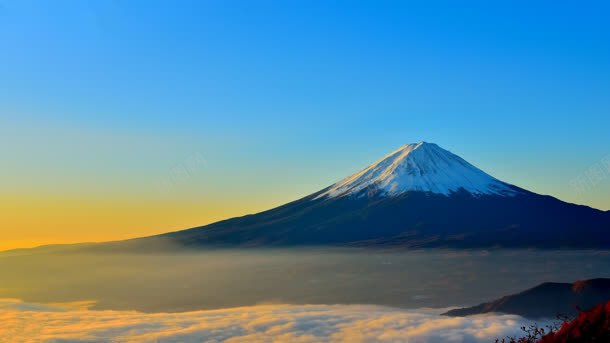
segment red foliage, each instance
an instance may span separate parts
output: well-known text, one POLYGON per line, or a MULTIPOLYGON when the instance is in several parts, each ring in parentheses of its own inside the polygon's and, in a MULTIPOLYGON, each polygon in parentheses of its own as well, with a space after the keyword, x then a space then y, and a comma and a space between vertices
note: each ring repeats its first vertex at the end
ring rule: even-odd
POLYGON ((601 304, 587 311, 581 312, 576 319, 564 323, 558 331, 549 333, 541 338, 537 343, 571 343, 610 342, 610 302, 605 304, 601 304))

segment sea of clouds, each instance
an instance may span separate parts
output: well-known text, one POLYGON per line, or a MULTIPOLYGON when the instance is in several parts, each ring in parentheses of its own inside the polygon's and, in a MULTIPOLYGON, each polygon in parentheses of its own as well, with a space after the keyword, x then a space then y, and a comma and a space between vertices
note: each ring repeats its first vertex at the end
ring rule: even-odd
POLYGON ((447 317, 439 315, 443 310, 435 309, 408 310, 374 305, 295 305, 273 304, 224 309, 173 313, 146 313, 130 311, 89 310, 87 302, 67 304, 33 304, 14 299, 0 299, 0 342, 180 342, 392 342, 424 343, 443 342, 494 342, 495 338, 518 334, 522 326, 530 323, 522 317, 510 315, 485 315, 462 318, 447 317))

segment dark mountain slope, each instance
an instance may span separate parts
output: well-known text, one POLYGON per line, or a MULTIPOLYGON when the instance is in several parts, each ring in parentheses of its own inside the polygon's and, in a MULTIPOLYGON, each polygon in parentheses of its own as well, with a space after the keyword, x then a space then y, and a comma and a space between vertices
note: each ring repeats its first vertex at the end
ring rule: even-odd
POLYGON ((602 212, 588 207, 569 204, 553 198, 523 191, 520 195, 509 197, 489 195, 475 197, 466 192, 457 192, 450 197, 422 192, 411 192, 392 197, 374 196, 325 199, 315 199, 316 194, 259 214, 235 218, 200 227, 159 236, 184 246, 208 245, 213 246, 281 246, 304 245, 333 245, 431 247, 476 248, 482 247, 597 248, 610 247, 609 223, 608 216, 602 212))

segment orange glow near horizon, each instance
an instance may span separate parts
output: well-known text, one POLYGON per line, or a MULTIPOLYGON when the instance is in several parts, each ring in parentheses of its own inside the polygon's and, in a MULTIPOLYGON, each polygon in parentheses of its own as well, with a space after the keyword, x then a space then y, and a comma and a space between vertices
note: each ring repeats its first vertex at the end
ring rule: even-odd
POLYGON ((0 243, 0 251, 21 248, 27 248, 50 244, 62 244, 118 240, 151 235, 199 226, 226 218, 243 215, 263 210, 272 204, 259 204, 259 207, 253 206, 251 202, 240 203, 224 200, 177 201, 148 199, 142 201, 128 200, 109 200, 97 198, 59 197, 13 197, 0 198, 0 211, 3 215, 3 234, 0 243))

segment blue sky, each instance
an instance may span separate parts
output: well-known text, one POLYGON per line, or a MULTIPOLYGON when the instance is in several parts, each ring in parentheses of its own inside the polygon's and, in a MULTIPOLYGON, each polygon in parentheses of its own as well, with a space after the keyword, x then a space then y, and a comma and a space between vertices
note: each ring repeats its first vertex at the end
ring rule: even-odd
POLYGON ((5 168, 0 169, 0 185, 10 194, 30 194, 39 198, 72 195, 84 200, 98 198, 170 199, 195 202, 224 198, 239 205, 234 214, 262 209, 310 193, 354 172, 402 144, 424 140, 440 144, 497 177, 538 192, 610 210, 610 170, 602 168, 610 150, 610 6, 604 2, 518 1, 505 2, 411 1, 57 1, 0 1, 0 148, 5 168), (198 161, 172 190, 161 187, 177 167, 192 164, 193 159, 198 161), (577 189, 569 184, 586 174, 588 186, 577 189))

